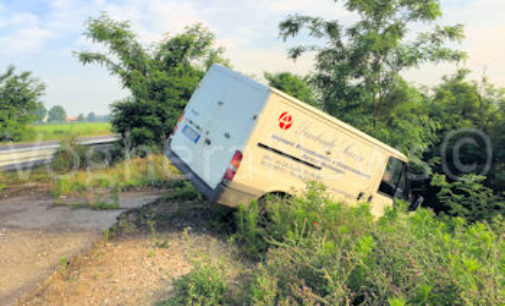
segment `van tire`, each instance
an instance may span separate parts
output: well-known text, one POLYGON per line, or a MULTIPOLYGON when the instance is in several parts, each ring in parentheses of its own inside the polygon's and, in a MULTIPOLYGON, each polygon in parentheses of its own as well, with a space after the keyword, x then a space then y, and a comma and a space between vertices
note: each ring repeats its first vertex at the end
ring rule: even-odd
POLYGON ((262 227, 266 227, 267 224, 271 221, 266 210, 266 206, 268 202, 268 198, 271 197, 275 197, 280 199, 283 200, 287 199, 291 197, 292 196, 284 192, 271 192, 262 196, 257 200, 258 206, 258 224, 262 227))

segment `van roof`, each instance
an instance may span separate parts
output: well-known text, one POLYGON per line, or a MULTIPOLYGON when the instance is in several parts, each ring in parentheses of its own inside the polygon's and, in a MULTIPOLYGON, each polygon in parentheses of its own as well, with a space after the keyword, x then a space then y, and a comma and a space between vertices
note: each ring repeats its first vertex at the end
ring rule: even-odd
POLYGON ((406 162, 408 161, 407 157, 399 151, 376 139, 369 135, 334 117, 316 108, 281 91, 272 87, 264 85, 238 72, 218 64, 213 64, 210 69, 220 70, 231 75, 253 86, 263 88, 269 88, 271 91, 280 96, 295 103, 296 105, 321 117, 357 136, 379 147, 388 152, 392 155, 406 162))
POLYGON ((269 87, 271 91, 284 98, 296 103, 299 107, 303 108, 308 111, 312 112, 338 126, 363 139, 380 147, 394 156, 408 163, 408 158, 404 154, 399 151, 380 141, 365 133, 342 121, 310 105, 287 94, 273 87, 269 87))

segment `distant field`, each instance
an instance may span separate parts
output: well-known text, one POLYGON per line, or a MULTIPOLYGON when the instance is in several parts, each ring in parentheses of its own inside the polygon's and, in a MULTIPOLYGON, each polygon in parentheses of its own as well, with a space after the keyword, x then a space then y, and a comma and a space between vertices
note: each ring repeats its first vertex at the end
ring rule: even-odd
POLYGON ((22 142, 38 141, 55 140, 59 140, 63 139, 66 134, 70 132, 76 134, 80 137, 100 136, 112 134, 111 127, 110 123, 105 123, 102 122, 98 123, 72 123, 54 124, 36 125, 32 126, 34 133, 28 138, 23 140, 22 142))

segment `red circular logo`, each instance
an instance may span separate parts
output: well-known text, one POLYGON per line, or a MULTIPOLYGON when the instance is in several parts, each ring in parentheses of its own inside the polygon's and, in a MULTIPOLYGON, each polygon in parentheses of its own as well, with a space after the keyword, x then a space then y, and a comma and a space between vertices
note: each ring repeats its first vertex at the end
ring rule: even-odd
POLYGON ((280 115, 279 120, 279 124, 280 128, 284 130, 288 130, 292 125, 293 123, 292 116, 287 113, 289 112, 284 112, 280 115))

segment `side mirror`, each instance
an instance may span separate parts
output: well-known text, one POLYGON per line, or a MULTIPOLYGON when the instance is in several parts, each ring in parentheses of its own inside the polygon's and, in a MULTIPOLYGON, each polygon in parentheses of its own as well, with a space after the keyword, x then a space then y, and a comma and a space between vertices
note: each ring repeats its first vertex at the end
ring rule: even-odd
POLYGON ((424 198, 421 196, 417 196, 411 203, 411 204, 408 209, 409 211, 413 211, 417 210, 419 206, 421 206, 424 201, 424 198))

